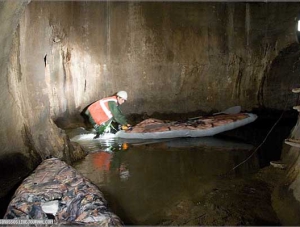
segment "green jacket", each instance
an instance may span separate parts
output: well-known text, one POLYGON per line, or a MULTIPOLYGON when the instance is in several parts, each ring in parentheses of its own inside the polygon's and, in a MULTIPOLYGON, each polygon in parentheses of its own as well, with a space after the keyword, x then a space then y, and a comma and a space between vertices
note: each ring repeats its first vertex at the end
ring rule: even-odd
POLYGON ((127 125, 127 121, 125 116, 124 116, 116 102, 112 101, 109 101, 108 104, 110 110, 113 116, 113 119, 112 120, 122 125, 127 125))

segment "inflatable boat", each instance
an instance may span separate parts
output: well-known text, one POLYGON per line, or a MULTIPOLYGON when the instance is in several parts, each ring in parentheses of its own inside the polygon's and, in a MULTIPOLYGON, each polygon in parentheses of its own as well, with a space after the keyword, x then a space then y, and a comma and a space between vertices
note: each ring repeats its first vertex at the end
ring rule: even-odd
POLYGON ((257 115, 250 113, 239 113, 235 114, 220 114, 207 117, 199 117, 190 119, 186 121, 165 121, 157 119, 151 118, 145 120, 141 122, 135 126, 130 130, 123 130, 116 133, 116 137, 120 138, 131 139, 164 139, 168 138, 189 137, 200 137, 211 136, 243 126, 249 124, 257 119, 257 115))
POLYGON ((38 224, 54 224, 54 226, 75 226, 79 225, 102 226, 123 226, 123 223, 117 215, 111 212, 102 192, 95 185, 73 168, 66 163, 56 158, 51 158, 45 160, 36 168, 32 174, 27 177, 17 189, 8 206, 4 219, 19 219, 15 222, 13 220, 9 223, 20 223, 16 222, 22 220, 27 224, 33 224, 32 219, 36 221, 45 221, 38 224))

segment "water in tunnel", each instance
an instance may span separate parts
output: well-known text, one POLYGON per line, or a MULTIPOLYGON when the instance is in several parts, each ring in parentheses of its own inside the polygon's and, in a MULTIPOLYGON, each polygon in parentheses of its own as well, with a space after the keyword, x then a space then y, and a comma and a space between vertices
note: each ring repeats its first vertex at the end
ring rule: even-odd
MULTIPOLYGON (((255 145, 251 144, 263 140, 262 135, 266 135, 265 131, 270 129, 267 123, 258 134, 249 136, 262 125, 260 121, 257 125, 248 125, 216 137, 190 138, 175 138, 150 140, 113 138, 109 140, 105 139, 94 139, 84 136, 77 140, 89 153, 84 160, 74 163, 74 167, 90 179, 103 191, 113 211, 128 225, 207 225, 225 223, 258 225, 262 224, 279 225, 279 221, 274 214, 270 204, 265 200, 266 192, 260 187, 265 187, 264 183, 251 179, 264 166, 272 160, 278 160, 280 156, 275 152, 280 152, 280 148, 270 149, 269 144, 257 152, 255 145), (246 208, 257 203, 257 198, 248 200, 246 195, 250 189, 255 195, 261 194, 264 198, 260 198, 264 211, 259 214, 253 213, 246 208), (227 215, 218 214, 222 208, 227 209, 227 215), (226 194, 222 201, 216 202, 222 193, 226 194), (233 139, 235 133, 240 135, 239 139, 233 139), (202 210, 206 206, 214 208, 202 210), (238 207, 232 206, 238 201, 238 207), (184 210, 193 211, 188 214, 184 210), (202 219, 196 218, 203 215, 202 219)), ((286 128, 285 122, 280 124, 270 137, 268 142, 284 138, 291 128, 286 128)), ((73 139, 82 134, 82 130, 76 129, 69 132, 73 139)))

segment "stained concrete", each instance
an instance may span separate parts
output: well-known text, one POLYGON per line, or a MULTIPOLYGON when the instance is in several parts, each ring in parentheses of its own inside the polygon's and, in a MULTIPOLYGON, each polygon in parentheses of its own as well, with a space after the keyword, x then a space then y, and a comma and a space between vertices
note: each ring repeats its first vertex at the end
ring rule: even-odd
MULTIPOLYGON (((268 4, 262 3, 177 3, 152 2, 148 3, 130 2, 41 2, 29 3, 21 22, 20 38, 24 43, 21 53, 34 61, 27 68, 28 72, 38 75, 42 74, 44 69, 42 62, 46 53, 49 66, 49 78, 34 77, 35 83, 40 78, 40 88, 48 89, 51 115, 54 119, 75 116, 87 105, 101 97, 109 95, 121 89, 127 90, 129 94, 129 102, 123 108, 126 113, 180 112, 219 110, 238 104, 247 110, 260 106, 281 109, 285 106, 268 101, 273 97, 266 90, 275 88, 273 84, 267 83, 273 77, 271 70, 278 70, 272 61, 290 46, 296 43, 295 34, 295 18, 300 4, 272 3, 268 4)), ((283 96, 284 89, 277 89, 278 96, 283 96)), ((284 87, 292 87, 296 83, 292 81, 284 87)))

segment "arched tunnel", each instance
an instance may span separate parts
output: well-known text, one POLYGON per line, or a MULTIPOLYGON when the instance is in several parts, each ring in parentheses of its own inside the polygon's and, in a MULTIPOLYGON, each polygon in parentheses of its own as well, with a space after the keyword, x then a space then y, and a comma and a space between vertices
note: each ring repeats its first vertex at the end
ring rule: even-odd
MULTIPOLYGON (((286 124, 287 132, 268 144, 277 147, 276 159, 281 160, 287 167, 283 178, 270 194, 282 197, 273 206, 281 225, 300 225, 300 219, 297 215, 300 205, 299 147, 286 145, 284 141, 289 137, 296 141, 300 136, 297 107, 299 96, 291 90, 300 87, 300 45, 296 37, 297 17, 300 11, 300 3, 293 2, 251 1, 240 2, 174 1, 58 1, 19 0, 15 1, 5 0, 0 2, 0 46, 2 50, 0 61, 1 99, 0 122, 0 161, 1 189, 0 200, 6 205, 1 209, 3 213, 12 194, 21 181, 33 171, 41 162, 49 157, 56 157, 70 164, 85 157, 86 153, 78 144, 71 142, 65 130, 86 125, 82 113, 89 104, 101 98, 111 95, 120 90, 128 91, 128 100, 122 110, 133 123, 137 116, 148 115, 189 116, 193 114, 219 112, 231 106, 241 106, 243 112, 254 112, 259 116, 256 125, 270 121, 274 122, 264 131, 257 132, 259 125, 255 130, 233 131, 227 134, 236 138, 244 136, 255 140, 255 133, 264 138, 273 124, 281 115, 281 125, 286 124)), ((264 166, 268 166, 270 161, 278 161, 268 159, 264 166)))

